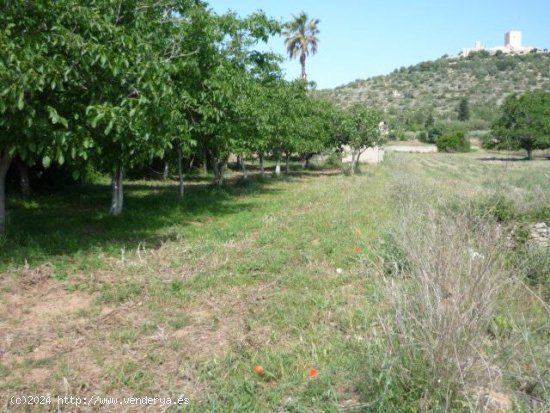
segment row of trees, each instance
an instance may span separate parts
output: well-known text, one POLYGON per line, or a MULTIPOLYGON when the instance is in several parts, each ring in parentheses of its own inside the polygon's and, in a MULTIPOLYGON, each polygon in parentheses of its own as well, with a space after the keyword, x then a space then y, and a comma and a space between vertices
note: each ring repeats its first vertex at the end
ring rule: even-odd
POLYGON ((245 156, 256 155, 260 161, 268 154, 288 160, 291 154, 301 154, 306 160, 311 154, 345 142, 344 135, 335 133, 348 116, 340 113, 330 104, 313 98, 304 79, 289 83, 282 79, 278 56, 258 51, 256 46, 283 30, 284 26, 259 12, 243 19, 233 14, 215 15, 201 0, 46 0, 39 2, 18 2, 0 0, 0 149, 0 233, 5 229, 5 176, 14 159, 25 166, 40 163, 46 168, 54 163, 70 167, 75 179, 91 164, 95 170, 110 174, 112 191, 111 214, 121 214, 123 206, 123 181, 125 170, 147 164, 156 159, 177 162, 180 178, 180 192, 183 197, 182 158, 203 158, 212 167, 217 184, 222 184, 225 165, 230 154, 245 156))

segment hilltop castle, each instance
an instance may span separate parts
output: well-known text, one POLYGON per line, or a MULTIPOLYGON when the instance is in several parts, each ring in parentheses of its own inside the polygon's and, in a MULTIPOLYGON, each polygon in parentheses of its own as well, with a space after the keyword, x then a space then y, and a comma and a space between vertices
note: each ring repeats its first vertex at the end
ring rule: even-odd
POLYGON ((505 33, 504 40, 504 46, 499 46, 491 48, 487 48, 481 45, 480 41, 476 41, 473 48, 465 48, 460 52, 459 57, 467 57, 470 53, 484 51, 488 52, 493 55, 499 52, 507 54, 523 54, 528 53, 532 51, 538 51, 538 49, 532 47, 528 47, 522 46, 522 33, 519 31, 510 31, 505 33))

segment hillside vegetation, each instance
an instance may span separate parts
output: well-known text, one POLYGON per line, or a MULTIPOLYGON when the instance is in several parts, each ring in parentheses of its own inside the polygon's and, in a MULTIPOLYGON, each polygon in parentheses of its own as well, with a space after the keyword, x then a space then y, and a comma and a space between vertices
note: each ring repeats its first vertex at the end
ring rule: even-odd
POLYGON ((471 110, 470 127, 485 130, 496 115, 495 107, 500 104, 507 95, 532 90, 550 90, 550 53, 533 53, 525 55, 497 55, 491 56, 486 53, 474 53, 464 59, 452 59, 445 57, 432 61, 423 62, 416 65, 397 69, 389 75, 373 77, 366 80, 360 80, 329 90, 321 90, 318 94, 345 108, 358 102, 383 109, 396 124, 403 126, 405 130, 418 130, 426 121, 430 114, 437 120, 454 121, 457 117, 456 110, 460 99, 468 98, 471 110))

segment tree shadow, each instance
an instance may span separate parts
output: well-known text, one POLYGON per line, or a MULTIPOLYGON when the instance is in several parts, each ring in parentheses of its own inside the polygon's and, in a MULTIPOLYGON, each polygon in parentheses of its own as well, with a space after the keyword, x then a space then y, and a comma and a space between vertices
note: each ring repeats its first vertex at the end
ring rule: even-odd
MULTIPOLYGON (((476 159, 478 160, 488 162, 520 162, 529 161, 529 160, 525 151, 493 151, 486 151, 485 155, 476 159)), ((546 150, 534 150, 532 154, 533 160, 550 160, 550 151, 546 150)))
POLYGON ((520 157, 516 156, 510 157, 495 156, 491 156, 489 157, 483 157, 477 158, 477 160, 487 162, 497 162, 495 161, 502 162, 521 162, 528 161, 528 157, 520 157))
POLYGON ((126 246, 134 248, 140 243, 146 243, 148 248, 157 247, 166 241, 178 239, 204 223, 223 216, 254 209, 261 202, 255 197, 243 202, 242 197, 250 194, 274 195, 281 190, 272 187, 275 180, 250 178, 245 186, 233 181, 221 187, 215 187, 201 177, 197 180, 192 177, 188 182, 183 200, 179 200, 177 184, 153 182, 125 182, 124 210, 122 216, 114 217, 109 214, 110 194, 110 185, 90 185, 83 188, 73 188, 57 193, 38 193, 29 199, 18 196, 8 196, 8 222, 6 236, 0 239, 0 270, 24 264, 38 265, 63 257, 77 256, 93 251, 109 253, 119 252, 126 246))

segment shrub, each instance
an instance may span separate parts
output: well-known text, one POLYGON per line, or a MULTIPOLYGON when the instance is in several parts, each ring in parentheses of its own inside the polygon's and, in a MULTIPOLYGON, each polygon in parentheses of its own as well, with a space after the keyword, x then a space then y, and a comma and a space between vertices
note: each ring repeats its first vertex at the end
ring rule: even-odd
POLYGON ((392 129, 388 135, 388 140, 391 141, 403 141, 407 140, 407 138, 405 134, 405 131, 398 129, 392 129))
POLYGON ((519 217, 513 202, 503 196, 493 196, 493 197, 481 200, 474 206, 477 210, 477 214, 482 217, 491 217, 502 223, 510 223, 519 217))
POLYGON ((454 133, 443 135, 436 139, 436 143, 438 152, 466 152, 470 151, 470 143, 463 132, 454 132, 454 133))
POLYGON ((485 355, 484 343, 495 316, 493 311, 500 293, 506 284, 506 275, 497 229, 493 224, 474 220, 466 213, 436 210, 429 208, 425 210, 408 210, 397 228, 396 240, 400 240, 400 262, 406 262, 401 283, 392 278, 387 280, 387 291, 391 299, 391 311, 380 319, 382 337, 369 345, 368 353, 372 378, 367 379, 368 396, 377 399, 377 411, 439 411, 460 410, 460 406, 475 406, 477 399, 474 388, 492 389, 496 386, 500 375, 491 358, 485 355))
POLYGON ((422 131, 417 134, 417 139, 421 142, 423 142, 428 143, 428 139, 429 139, 427 131, 422 131))
POLYGON ((547 250, 546 246, 538 244, 534 242, 525 243, 515 250, 512 255, 514 267, 520 269, 522 274, 531 285, 541 288, 538 290, 549 298, 550 294, 550 255, 547 250))
POLYGON ((333 167, 338 168, 342 166, 342 153, 338 151, 333 151, 333 153, 332 151, 326 160, 325 159, 324 166, 327 167, 333 167))
POLYGON ((441 126, 433 126, 429 128, 426 131, 419 134, 419 140, 422 142, 434 144, 439 137, 443 135, 443 130, 441 126))

